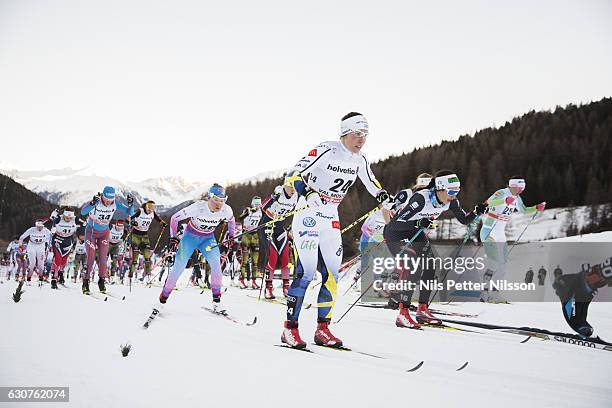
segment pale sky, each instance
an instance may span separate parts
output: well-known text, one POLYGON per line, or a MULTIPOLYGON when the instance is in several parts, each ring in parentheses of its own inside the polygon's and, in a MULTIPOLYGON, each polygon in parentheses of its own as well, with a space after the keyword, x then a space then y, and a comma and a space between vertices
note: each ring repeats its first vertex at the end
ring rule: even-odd
POLYGON ((350 111, 363 112, 371 126, 364 152, 374 160, 459 136, 489 126, 497 126, 532 109, 553 109, 557 105, 586 102, 612 95, 612 1, 307 1, 164 1, 0 0, 0 167, 27 170, 89 167, 98 174, 133 181, 152 177, 181 175, 189 179, 242 179, 261 172, 289 167, 321 141, 336 139, 341 116, 350 111))

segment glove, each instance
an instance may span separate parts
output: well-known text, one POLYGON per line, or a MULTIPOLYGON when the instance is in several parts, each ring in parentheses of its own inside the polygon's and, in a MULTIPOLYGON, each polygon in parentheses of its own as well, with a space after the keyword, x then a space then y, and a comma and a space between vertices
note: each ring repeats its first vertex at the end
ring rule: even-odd
POLYGON ((543 202, 536 205, 536 207, 537 211, 542 212, 544 211, 546 204, 546 202, 543 202))
POLYGON ((55 208, 51 214, 50 218, 57 218, 58 216, 58 210, 56 209, 55 208))
POLYGON ((316 207, 323 206, 323 203, 319 194, 319 193, 312 191, 306 197, 306 201, 309 207, 313 208, 316 207))
POLYGON ((232 238, 228 238, 228 241, 226 242, 227 252, 228 252, 233 248, 235 241, 232 236, 232 238))
POLYGON ((423 218, 419 220, 416 222, 417 227, 424 229, 428 229, 434 224, 433 221, 433 220, 427 218, 423 218))
POLYGON ((376 196, 376 199, 379 204, 389 200, 390 198, 390 197, 389 193, 385 190, 381 190, 376 196))
POLYGON ((264 229, 264 233, 269 237, 271 237, 274 231, 274 224, 269 224, 271 225, 267 225, 264 229))
POLYGON ((94 195, 92 200, 90 201, 90 205, 95 206, 100 200, 100 195, 98 194, 96 195, 94 195))
POLYGON ((176 237, 171 237, 170 240, 169 244, 169 248, 171 252, 176 252, 179 243, 179 239, 176 237))
POLYGON ((162 227, 162 229, 166 227, 168 225, 166 221, 162 220, 160 223, 161 227, 162 227))
POLYGON ((474 211, 477 215, 481 215, 485 213, 488 209, 488 205, 483 203, 480 203, 475 206, 474 211))
POLYGON ((128 206, 131 206, 134 202, 134 198, 130 195, 128 195, 126 199, 128 206))
POLYGON ((515 203, 516 199, 514 196, 509 196, 505 198, 505 201, 506 205, 511 205, 515 203))

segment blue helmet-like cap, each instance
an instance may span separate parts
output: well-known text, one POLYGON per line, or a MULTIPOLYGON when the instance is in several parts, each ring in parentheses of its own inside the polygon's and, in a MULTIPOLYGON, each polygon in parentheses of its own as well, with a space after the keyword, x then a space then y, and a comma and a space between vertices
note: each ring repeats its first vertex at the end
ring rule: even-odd
POLYGON ((103 197, 110 200, 114 200, 115 198, 115 189, 111 186, 105 186, 103 190, 103 197))
POLYGON ((209 188, 208 192, 208 196, 209 198, 216 197, 225 200, 227 199, 225 188, 220 185, 215 183, 209 188))

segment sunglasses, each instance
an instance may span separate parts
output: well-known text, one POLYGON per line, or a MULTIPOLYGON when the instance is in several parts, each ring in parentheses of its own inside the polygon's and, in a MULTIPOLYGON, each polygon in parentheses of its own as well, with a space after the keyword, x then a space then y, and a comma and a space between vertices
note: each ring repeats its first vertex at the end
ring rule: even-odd
POLYGON ((225 203, 227 201, 227 197, 221 197, 214 195, 212 195, 211 199, 215 202, 219 203, 220 204, 225 203))
POLYGON ((460 190, 449 189, 447 190, 446 191, 449 196, 457 196, 459 194, 460 190))

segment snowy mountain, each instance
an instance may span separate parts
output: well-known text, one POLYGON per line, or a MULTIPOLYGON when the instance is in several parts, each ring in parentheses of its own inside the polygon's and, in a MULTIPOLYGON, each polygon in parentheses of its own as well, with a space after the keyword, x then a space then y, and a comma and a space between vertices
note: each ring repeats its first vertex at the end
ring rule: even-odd
POLYGON ((181 177, 168 177, 147 179, 139 182, 127 182, 108 177, 96 175, 87 169, 79 169, 66 168, 42 171, 1 170, 1 172, 9 176, 19 183, 51 202, 63 205, 79 205, 88 200, 96 193, 102 190, 105 185, 115 186, 122 195, 131 194, 135 196, 137 201, 142 201, 146 199, 152 199, 162 207, 168 207, 200 196, 209 187, 210 183, 202 181, 190 182, 181 177))

